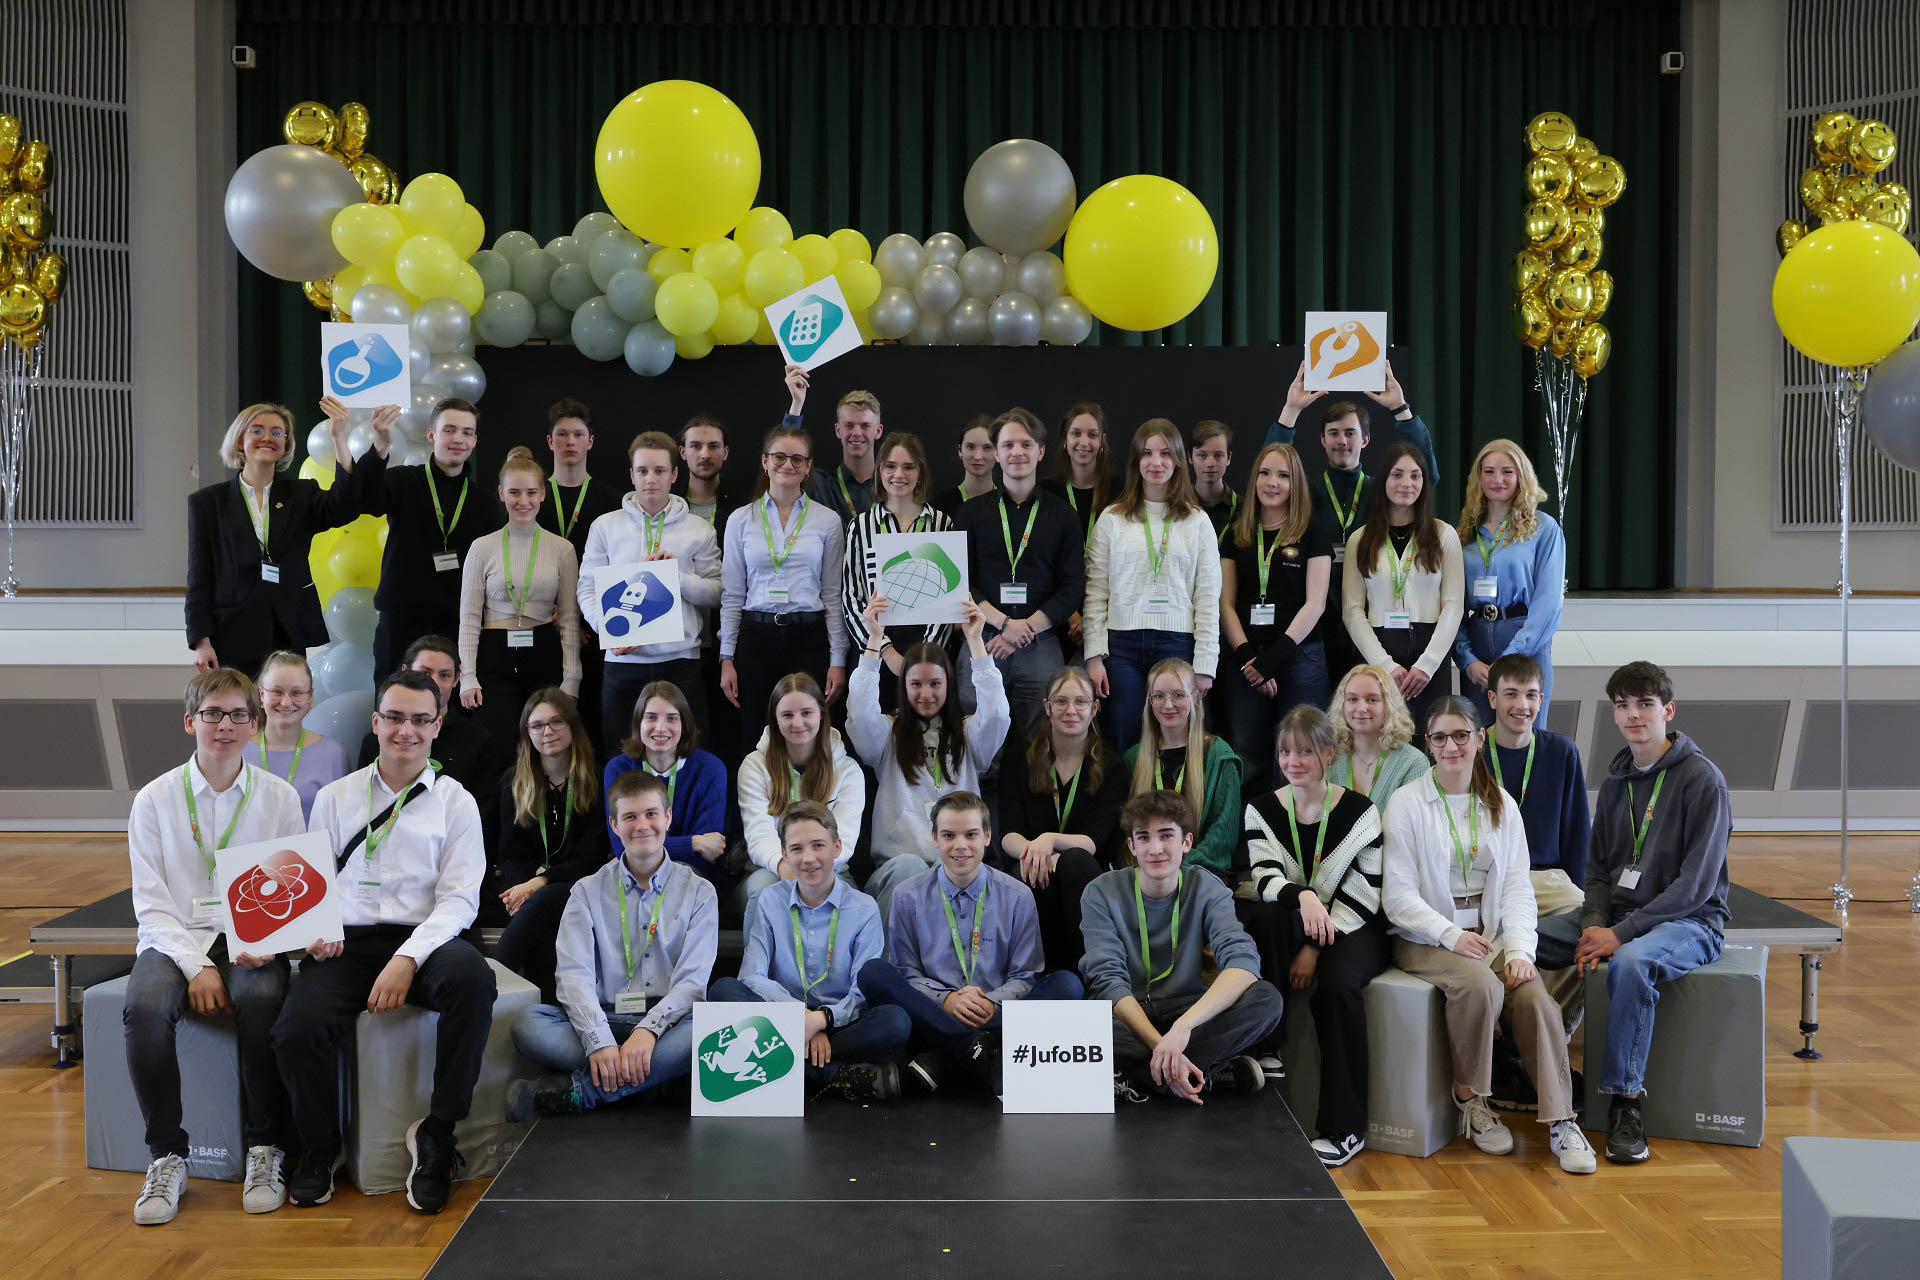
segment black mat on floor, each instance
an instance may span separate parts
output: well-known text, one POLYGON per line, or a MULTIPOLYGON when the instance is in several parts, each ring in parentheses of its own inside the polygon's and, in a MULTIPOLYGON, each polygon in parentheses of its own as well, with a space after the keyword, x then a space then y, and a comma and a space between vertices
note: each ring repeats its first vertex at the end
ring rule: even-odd
POLYGON ((1289 1276, 1375 1277, 1390 1275, 1275 1091, 1251 1097, 1213 1097, 1202 1109, 1162 1099, 1104 1116, 1003 1116, 992 1099, 945 1096, 859 1106, 825 1098, 802 1120, 690 1120, 679 1107, 626 1106, 583 1117, 544 1118, 488 1190, 429 1274, 435 1280, 504 1276, 547 1277, 604 1276, 617 1259, 644 1256, 651 1274, 766 1278, 812 1256, 821 1272, 915 1276, 955 1263, 992 1277, 1131 1274, 1162 1265, 1181 1275, 1223 1274, 1284 1263, 1289 1276))

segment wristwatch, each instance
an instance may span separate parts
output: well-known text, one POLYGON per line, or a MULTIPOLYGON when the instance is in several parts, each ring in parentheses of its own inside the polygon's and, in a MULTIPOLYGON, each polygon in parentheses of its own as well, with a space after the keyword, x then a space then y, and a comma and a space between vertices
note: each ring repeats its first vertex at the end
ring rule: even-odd
POLYGON ((834 1028, 835 1022, 833 1013, 831 1008, 823 1005, 820 1010, 825 1018, 826 1030, 830 1031, 834 1028))

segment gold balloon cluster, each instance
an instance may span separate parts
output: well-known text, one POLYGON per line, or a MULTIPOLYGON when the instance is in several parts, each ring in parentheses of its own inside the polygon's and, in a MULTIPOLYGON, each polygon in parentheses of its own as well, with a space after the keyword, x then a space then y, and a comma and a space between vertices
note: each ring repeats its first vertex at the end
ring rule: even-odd
POLYGON ((1515 257, 1513 281, 1516 295, 1514 322, 1516 335, 1525 345, 1567 360, 1582 378, 1590 378, 1606 366, 1611 353, 1611 334, 1601 320, 1613 297, 1613 278, 1600 267, 1607 209, 1619 199, 1627 184, 1623 166, 1579 134, 1573 121, 1563 113, 1550 111, 1534 117, 1524 132, 1531 154, 1523 175, 1528 199, 1522 220, 1526 246, 1515 257))
POLYGON ((1913 195, 1902 183, 1875 181, 1892 163, 1899 149, 1893 127, 1877 119, 1861 119, 1841 110, 1820 116, 1811 126, 1810 141, 1817 163, 1801 172, 1798 191, 1809 215, 1807 220, 1791 219, 1781 223, 1776 241, 1783 257, 1808 234, 1815 219, 1821 227, 1847 221, 1875 223, 1903 236, 1912 220, 1913 195))
POLYGON ((66 288, 67 266, 62 256, 45 248, 52 235, 52 219, 44 198, 53 178, 53 159, 50 146, 39 139, 23 142, 22 124, 14 115, 0 113, 0 252, 0 335, 25 350, 35 347, 41 339, 48 316, 66 288))
MULTIPOLYGON (((368 204, 389 205, 398 202, 403 184, 398 174, 365 149, 370 128, 370 113, 362 103, 347 102, 337 111, 317 101, 303 101, 290 108, 283 119, 283 135, 288 144, 313 147, 335 158, 347 168, 361 188, 368 204)), ((332 278, 304 282, 303 293, 315 307, 332 314, 335 310, 332 278)))

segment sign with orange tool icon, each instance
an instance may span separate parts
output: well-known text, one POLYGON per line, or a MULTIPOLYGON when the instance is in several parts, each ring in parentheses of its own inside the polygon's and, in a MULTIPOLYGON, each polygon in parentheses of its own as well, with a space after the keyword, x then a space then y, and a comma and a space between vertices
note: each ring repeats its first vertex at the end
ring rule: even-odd
POLYGON ((1380 392, 1386 387, 1387 312, 1308 312, 1305 319, 1306 349, 1305 390, 1380 392))

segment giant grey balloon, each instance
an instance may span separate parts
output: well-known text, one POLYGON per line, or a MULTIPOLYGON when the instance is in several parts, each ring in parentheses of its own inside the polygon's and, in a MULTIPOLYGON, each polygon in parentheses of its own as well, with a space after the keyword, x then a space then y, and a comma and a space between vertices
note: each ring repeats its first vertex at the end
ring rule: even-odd
POLYGON ((964 297, 944 317, 947 337, 954 344, 967 346, 988 344, 990 337, 988 322, 989 302, 977 297, 964 297))
POLYGON ((572 315, 549 298, 536 306, 536 331, 539 336, 551 342, 572 345, 571 329, 572 315))
POLYGON ((535 307, 524 295, 504 290, 488 294, 474 320, 475 330, 486 343, 499 347, 511 347, 521 345, 533 334, 536 321, 535 307))
POLYGON ((1028 255, 1021 260, 1014 283, 1019 291, 1025 293, 1043 306, 1061 295, 1066 287, 1065 269, 1061 259, 1050 252, 1042 250, 1028 255))
POLYGON ((1886 357, 1872 371, 1862 404, 1862 421, 1870 438, 1889 457, 1906 468, 1920 471, 1920 340, 1902 346, 1886 357))
POLYGON ((468 261, 480 275, 485 294, 511 288, 512 262, 502 253, 489 249, 482 249, 470 257, 468 261))
POLYGON ((606 295, 614 312, 629 323, 638 323, 654 319, 658 283, 642 267, 634 266, 617 271, 608 283, 606 295))
POLYGON ((1019 256, 1050 247, 1064 236, 1078 200, 1072 170, 1058 153, 1044 144, 1030 139, 1009 139, 987 149, 973 164, 965 181, 963 200, 968 222, 977 238, 1005 253, 1019 256))
POLYGON ((629 325, 616 314, 601 295, 587 299, 572 316, 571 333, 575 346, 589 358, 602 361, 615 359, 622 355, 629 325))
POLYGON ((523 254, 513 262, 512 277, 512 288, 537 305, 551 301, 551 281, 560 264, 554 257, 543 250, 536 249, 523 254))
POLYGON ((903 286, 885 287, 868 312, 868 325, 878 337, 889 339, 903 339, 912 329, 919 317, 918 308, 911 293, 903 286))
POLYGON ((429 352, 438 356, 452 351, 470 334, 470 318, 465 308, 451 298, 442 297, 425 300, 419 304, 410 322, 411 336, 424 342, 429 352))
POLYGON ((1070 296, 1060 296, 1047 303, 1042 311, 1041 334, 1044 341, 1056 346, 1077 345, 1086 340, 1092 331, 1093 317, 1083 303, 1070 296))
POLYGON ((962 288, 959 276, 950 265, 929 264, 918 273, 913 286, 913 297, 923 314, 943 315, 959 301, 962 295, 962 288))
POLYGON ((957 268, 966 296, 989 302, 1000 294, 1006 282, 1004 265, 1000 252, 986 247, 977 247, 966 251, 957 268))
POLYGON ((624 269, 642 266, 646 260, 642 255, 643 243, 630 232, 617 226, 612 230, 604 233, 593 242, 589 252, 588 264, 593 280, 601 291, 609 292, 612 278, 624 269))
POLYGON ((556 270, 549 284, 552 300, 570 311, 576 310, 590 298, 599 294, 600 290, 595 284, 588 266, 581 262, 566 262, 556 270))
POLYGON ((352 175, 334 157, 309 146, 279 145, 255 153, 235 171, 226 191, 224 204, 225 222, 236 248, 253 266, 278 279, 301 282, 328 277, 348 264, 334 247, 330 230, 334 216, 347 205, 364 202, 365 197, 352 175))
POLYGON ((494 243, 493 250, 507 259, 510 265, 522 256, 539 248, 539 242, 527 232, 523 230, 510 230, 500 235, 494 243))
POLYGON ((1040 311, 1034 300, 1023 293, 1003 293, 991 306, 988 317, 989 329, 995 344, 1009 346, 1037 345, 1040 334, 1040 311))
POLYGON ((624 351, 626 361, 631 370, 640 376, 656 376, 664 372, 673 362, 676 352, 673 336, 653 318, 632 325, 625 336, 624 351))
POLYGON ((874 264, 886 285, 907 288, 911 286, 925 262, 924 250, 917 240, 904 233, 895 233, 886 237, 875 251, 874 264))
POLYGON ((924 247, 926 263, 954 267, 967 250, 964 239, 955 233, 943 230, 927 238, 924 247))
POLYGON ((354 316, 356 322, 364 324, 409 324, 411 315, 411 307, 403 293, 391 286, 374 283, 363 285, 355 292, 350 302, 349 313, 354 316))

